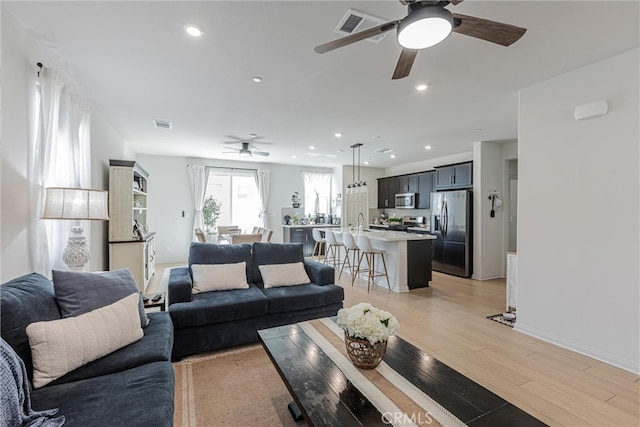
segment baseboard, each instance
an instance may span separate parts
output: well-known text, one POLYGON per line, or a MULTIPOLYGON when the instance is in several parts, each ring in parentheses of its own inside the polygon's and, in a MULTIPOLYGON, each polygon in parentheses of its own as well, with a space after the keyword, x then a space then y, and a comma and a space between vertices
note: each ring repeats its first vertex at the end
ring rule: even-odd
POLYGON ((531 327, 523 326, 518 320, 514 326, 514 330, 550 343, 586 356, 630 372, 637 375, 640 375, 640 365, 629 360, 623 359, 611 354, 567 340, 562 338, 531 327))

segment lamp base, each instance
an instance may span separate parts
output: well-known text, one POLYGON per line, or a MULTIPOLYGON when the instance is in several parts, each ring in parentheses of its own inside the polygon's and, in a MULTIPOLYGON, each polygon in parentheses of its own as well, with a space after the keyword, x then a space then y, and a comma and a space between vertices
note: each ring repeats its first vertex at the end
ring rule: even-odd
POLYGON ((78 271, 82 271, 84 267, 90 259, 90 252, 86 237, 83 234, 83 227, 71 227, 72 235, 68 238, 67 245, 63 253, 63 260, 70 269, 78 271))

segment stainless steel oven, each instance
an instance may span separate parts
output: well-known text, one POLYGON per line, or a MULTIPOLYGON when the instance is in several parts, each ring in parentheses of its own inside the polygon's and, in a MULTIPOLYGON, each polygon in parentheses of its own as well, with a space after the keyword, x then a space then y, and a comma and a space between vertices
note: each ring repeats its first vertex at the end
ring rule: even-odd
POLYGON ((415 209, 416 193, 402 193, 395 195, 395 208, 400 209, 415 209))

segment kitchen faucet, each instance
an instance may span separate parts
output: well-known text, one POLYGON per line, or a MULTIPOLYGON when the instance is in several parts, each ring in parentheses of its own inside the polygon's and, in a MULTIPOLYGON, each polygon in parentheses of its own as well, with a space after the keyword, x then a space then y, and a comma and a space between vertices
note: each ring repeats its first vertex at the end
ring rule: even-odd
POLYGON ((361 228, 362 226, 360 222, 360 218, 362 217, 363 224, 365 219, 363 213, 360 212, 358 215, 357 225, 358 227, 358 232, 362 231, 361 228))

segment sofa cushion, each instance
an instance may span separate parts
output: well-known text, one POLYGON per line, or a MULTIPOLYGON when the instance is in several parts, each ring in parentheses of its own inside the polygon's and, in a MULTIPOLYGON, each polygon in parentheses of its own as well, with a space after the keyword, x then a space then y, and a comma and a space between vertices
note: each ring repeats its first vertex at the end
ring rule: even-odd
POLYGON ((174 396, 174 373, 172 365, 167 362, 153 362, 132 369, 103 376, 62 384, 43 387, 32 392, 32 405, 34 409, 47 409, 53 407, 59 408, 58 414, 66 417, 65 427, 77 427, 150 426, 169 427, 173 425, 174 396))
POLYGON ((206 243, 199 243, 193 242, 190 247, 189 260, 190 271, 193 264, 225 264, 246 262, 247 280, 250 284, 253 280, 251 269, 251 245, 247 244, 235 245, 221 245, 206 243))
POLYGON ((191 302, 171 304, 169 310, 175 329, 210 324, 260 316, 268 312, 267 298, 255 285, 250 284, 248 289, 240 289, 194 294, 191 302))
MULTIPOLYGON (((95 273, 68 271, 53 271, 54 292, 63 317, 71 317, 86 313, 113 303, 129 295, 139 293, 135 280, 128 268, 105 272, 95 273)), ((148 322, 141 296, 139 296, 138 309, 141 327, 145 327, 148 322)))
POLYGON ((247 273, 246 269, 247 263, 243 261, 239 263, 219 264, 192 264, 193 284, 193 288, 192 292, 195 294, 204 292, 237 289, 247 289, 249 286, 247 282, 247 273))
POLYGON ((32 351, 34 371, 33 384, 35 388, 41 387, 77 368, 138 340, 144 336, 139 321, 137 309, 139 298, 138 294, 131 294, 114 303, 78 316, 44 322, 31 323, 26 329, 32 351))
POLYGON ((165 312, 148 313, 149 325, 143 329, 144 337, 137 341, 76 369, 50 383, 50 385, 61 384, 118 372, 156 361, 170 361, 173 344, 173 326, 169 313, 165 312))
POLYGON ((55 298, 53 285, 49 279, 37 273, 32 273, 14 279, 0 286, 0 329, 2 338, 9 344, 24 362, 29 378, 33 379, 33 365, 30 346, 26 330, 27 325, 35 322, 61 319, 61 314, 55 298))
POLYGON ((263 286, 263 280, 259 268, 260 265, 282 264, 304 262, 304 258, 302 244, 295 243, 291 244, 269 243, 257 242, 253 244, 253 282, 261 287, 263 286))
POLYGON ((301 262, 297 263, 280 264, 266 265, 260 265, 258 266, 264 282, 264 288, 278 287, 283 286, 292 286, 310 283, 310 280, 305 270, 304 263, 301 262))
POLYGON ((344 298, 344 291, 342 287, 334 285, 328 285, 320 286, 313 283, 309 284, 289 287, 279 287, 264 289, 262 291, 268 299, 268 307, 269 313, 277 313, 290 312, 325 306, 342 302, 344 298))

